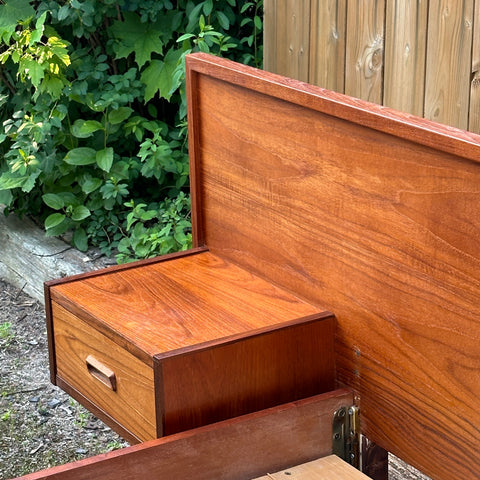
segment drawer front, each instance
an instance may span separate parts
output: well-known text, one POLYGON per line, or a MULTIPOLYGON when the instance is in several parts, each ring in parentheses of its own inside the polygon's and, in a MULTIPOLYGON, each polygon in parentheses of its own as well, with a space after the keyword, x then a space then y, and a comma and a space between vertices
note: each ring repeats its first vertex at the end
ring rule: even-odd
POLYGON ((142 441, 156 438, 155 400, 153 370, 134 356, 106 337, 84 321, 54 302, 52 308, 57 376, 76 390, 135 436, 142 441))

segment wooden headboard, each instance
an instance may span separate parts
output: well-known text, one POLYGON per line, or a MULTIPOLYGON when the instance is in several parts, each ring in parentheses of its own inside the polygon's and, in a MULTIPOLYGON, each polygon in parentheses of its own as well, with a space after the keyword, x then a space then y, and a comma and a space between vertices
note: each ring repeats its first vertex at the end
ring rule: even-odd
POLYGON ((194 54, 187 61, 194 241, 291 291, 313 303, 332 311, 337 317, 337 377, 340 383, 355 388, 361 407, 363 432, 373 441, 438 479, 478 478, 480 471, 480 410, 478 406, 480 390, 480 136, 438 124, 309 85, 204 54, 194 54))

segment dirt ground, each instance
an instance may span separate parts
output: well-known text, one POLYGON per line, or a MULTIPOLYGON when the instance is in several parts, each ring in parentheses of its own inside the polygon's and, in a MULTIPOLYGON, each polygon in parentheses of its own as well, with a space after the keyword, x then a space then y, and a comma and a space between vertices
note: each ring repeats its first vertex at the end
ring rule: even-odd
MULTIPOLYGON (((48 360, 48 352, 44 310, 42 306, 20 290, 0 280, 0 480, 9 479, 56 465, 126 446, 126 442, 61 390, 50 383, 48 360)), ((394 480, 429 480, 403 463, 393 460, 390 465, 389 479, 394 480)))
POLYGON ((48 353, 44 311, 42 306, 25 294, 10 285, 0 281, 0 479, 8 479, 60 464, 128 445, 122 439, 62 391, 50 383, 48 364, 48 353))

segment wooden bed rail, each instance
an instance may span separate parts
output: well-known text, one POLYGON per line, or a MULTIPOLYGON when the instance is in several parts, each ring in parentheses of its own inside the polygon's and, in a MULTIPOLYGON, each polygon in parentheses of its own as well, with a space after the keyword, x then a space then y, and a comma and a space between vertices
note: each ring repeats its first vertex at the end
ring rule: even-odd
POLYGON ((204 427, 166 437, 25 476, 21 480, 90 480, 94 479, 111 480, 246 480, 332 454, 331 434, 333 413, 338 409, 353 402, 352 391, 338 390, 304 400, 287 404, 204 427))

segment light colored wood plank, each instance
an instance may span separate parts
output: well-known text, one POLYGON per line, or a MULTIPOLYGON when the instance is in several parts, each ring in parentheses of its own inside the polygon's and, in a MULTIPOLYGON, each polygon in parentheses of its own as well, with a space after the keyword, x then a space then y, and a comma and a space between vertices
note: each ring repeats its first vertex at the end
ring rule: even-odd
POLYGON ((335 455, 331 455, 320 459, 280 471, 273 474, 268 474, 254 480, 284 480, 287 478, 290 480, 366 480, 368 477, 335 455))
POLYGON ((427 0, 387 0, 385 36, 384 96, 383 104, 399 110, 417 115, 423 116, 424 100, 425 66, 426 38, 428 6, 427 0))
POLYGON ((473 10, 473 0, 441 0, 430 3, 427 48, 426 73, 425 117, 443 123, 464 129, 468 129, 468 121, 471 73, 471 62, 473 10))
POLYGON ((308 81, 309 57, 310 17, 310 0, 287 0, 280 2, 266 0, 264 9, 265 21, 264 27, 265 32, 264 69, 303 81, 308 81))
POLYGON ((472 77, 470 93, 469 124, 468 129, 473 132, 480 133, 480 2, 476 1, 475 6, 474 25, 472 53, 472 77))
POLYGON ((348 2, 347 18, 346 62, 345 73, 345 93, 354 97, 380 104, 382 103, 382 88, 383 68, 385 0, 364 0, 348 2))
POLYGON ((263 68, 267 71, 272 72, 276 72, 277 46, 277 24, 278 26, 277 15, 278 10, 275 8, 276 0, 264 0, 264 22, 263 26, 264 30, 263 35, 264 40, 263 59, 263 68))
POLYGON ((344 92, 345 72, 345 47, 346 25, 346 0, 313 0, 311 8, 311 21, 309 82, 322 87, 339 92, 344 92))
POLYGON ((58 238, 45 236, 45 231, 28 218, 20 218, 13 214, 5 217, 3 212, 4 208, 0 204, 0 278, 24 291, 40 303, 44 304, 44 292, 43 283, 52 279, 98 269, 113 261, 109 259, 92 259, 93 254, 80 252, 58 238))

